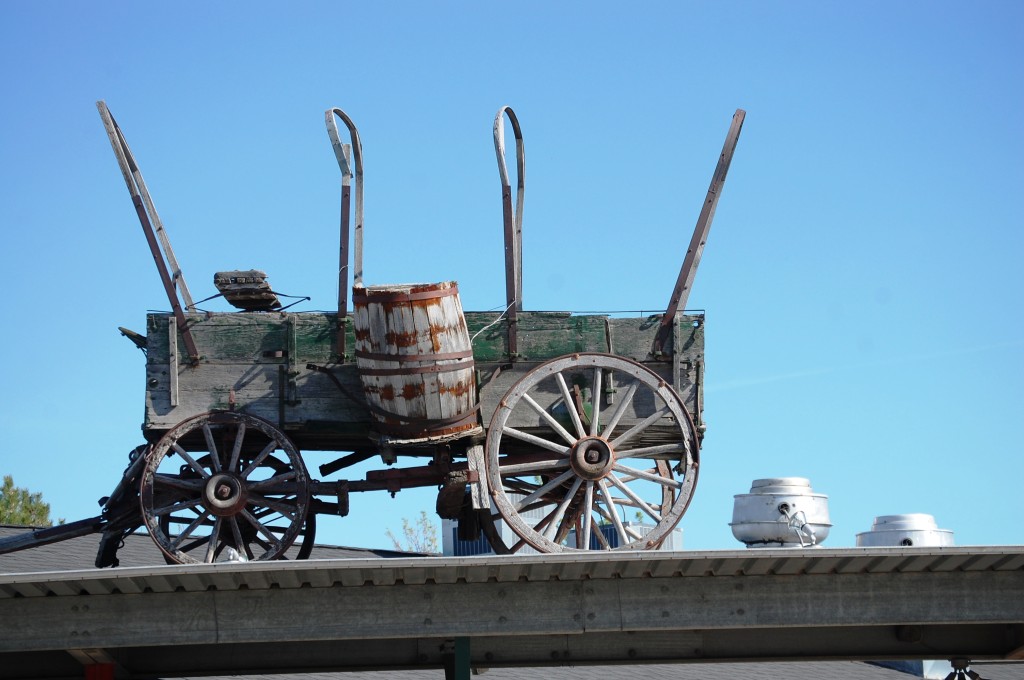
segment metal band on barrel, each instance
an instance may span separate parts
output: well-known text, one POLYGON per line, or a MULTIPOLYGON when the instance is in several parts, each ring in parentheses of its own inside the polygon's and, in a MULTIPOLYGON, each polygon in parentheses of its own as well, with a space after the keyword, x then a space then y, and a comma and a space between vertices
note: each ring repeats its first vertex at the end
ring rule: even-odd
POLYGON ((355 304, 365 304, 371 302, 407 302, 434 299, 458 295, 458 288, 454 285, 448 288, 434 289, 410 293, 393 291, 370 291, 364 288, 362 293, 354 293, 352 299, 355 304))
POLYGON ((366 376, 378 376, 409 375, 435 373, 449 373, 467 370, 471 370, 475 367, 472 362, 466 363, 461 361, 460 363, 441 365, 432 365, 413 367, 408 366, 392 368, 359 368, 360 374, 366 376))
POLYGON ((391 422, 386 423, 390 434, 441 436, 454 433, 467 425, 476 424, 478 406, 466 413, 467 414, 445 419, 426 419, 400 415, 392 413, 378 407, 372 409, 375 413, 384 417, 389 420, 393 419, 403 421, 403 425, 391 422))
POLYGON ((473 350, 469 349, 456 352, 429 354, 417 354, 401 355, 382 353, 375 353, 357 349, 354 353, 357 358, 375 361, 383 361, 400 363, 413 362, 445 361, 450 360, 459 360, 473 357, 473 350))

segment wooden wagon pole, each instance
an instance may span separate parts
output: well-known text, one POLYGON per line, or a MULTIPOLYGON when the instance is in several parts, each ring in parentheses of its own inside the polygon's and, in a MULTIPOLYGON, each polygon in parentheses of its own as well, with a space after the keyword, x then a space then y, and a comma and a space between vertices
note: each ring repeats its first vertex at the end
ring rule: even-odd
POLYGON ((330 108, 325 113, 327 130, 342 174, 341 185, 341 205, 338 286, 338 319, 337 352, 340 362, 345 362, 348 291, 348 267, 350 232, 350 208, 353 173, 355 180, 355 217, 353 286, 362 285, 363 199, 362 185, 363 179, 361 140, 352 119, 341 108, 330 108), (344 144, 341 140, 335 116, 342 119, 349 131, 352 144, 344 144))
POLYGON ((493 128, 494 144, 497 158, 502 189, 503 223, 504 231, 506 285, 506 310, 508 321, 508 349, 511 359, 515 359, 518 353, 517 340, 518 311, 522 311, 522 223, 525 177, 525 155, 523 138, 518 120, 513 110, 507 106, 502 106, 496 114, 493 128), (516 142, 517 174, 517 191, 514 209, 512 200, 511 185, 505 158, 504 131, 504 115, 508 116, 516 142))
POLYGON ((103 100, 96 104, 114 153, 130 194, 178 326, 182 334, 191 363, 195 365, 199 360, 198 350, 186 321, 178 295, 179 289, 189 311, 196 310, 165 230, 156 210, 137 164, 118 125, 103 100))
POLYGON ((673 291, 667 308, 661 321, 652 349, 654 355, 660 354, 672 333, 675 317, 678 311, 685 307, 708 235, 713 218, 738 140, 745 116, 745 110, 737 109, 734 115, 716 168, 673 291))

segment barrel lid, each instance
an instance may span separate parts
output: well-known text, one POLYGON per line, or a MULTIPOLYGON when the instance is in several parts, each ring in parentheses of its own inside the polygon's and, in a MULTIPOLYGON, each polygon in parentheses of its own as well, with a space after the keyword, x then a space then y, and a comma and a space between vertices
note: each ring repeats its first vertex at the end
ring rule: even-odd
POLYGON ((432 283, 405 283, 383 284, 367 286, 354 286, 354 290, 364 292, 370 294, 382 292, 400 292, 404 293, 419 292, 430 290, 446 289, 452 287, 457 287, 457 281, 443 281, 432 283))
POLYGON ((376 302, 405 301, 435 299, 448 296, 458 295, 458 285, 455 280, 435 283, 420 283, 386 284, 370 286, 353 286, 353 302, 358 304, 372 300, 376 302))

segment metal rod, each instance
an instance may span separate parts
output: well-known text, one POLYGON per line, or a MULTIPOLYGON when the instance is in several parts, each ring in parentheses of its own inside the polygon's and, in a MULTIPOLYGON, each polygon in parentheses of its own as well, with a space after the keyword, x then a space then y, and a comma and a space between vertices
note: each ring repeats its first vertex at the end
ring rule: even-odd
POLYGON ((337 343, 339 362, 345 362, 348 294, 348 267, 350 232, 350 206, 353 178, 354 174, 355 193, 353 286, 361 285, 363 277, 362 257, 363 241, 363 178, 361 141, 356 127, 351 119, 342 109, 334 107, 324 112, 327 129, 342 175, 341 184, 341 206, 338 287, 338 330, 337 343), (335 116, 342 119, 350 134, 351 144, 344 144, 341 140, 335 116))
POLYGON ((653 346, 653 353, 660 353, 671 334, 677 312, 685 307, 708 235, 717 205, 739 137, 745 116, 745 110, 737 109, 735 113, 714 173, 671 297, 653 346))
POLYGON ((503 220, 505 251, 506 288, 506 301, 508 320, 508 348, 510 356, 514 359, 518 353, 517 342, 518 311, 522 311, 522 225, 525 176, 525 151, 521 129, 515 113, 509 106, 503 106, 497 112, 494 122, 493 133, 502 191, 503 220), (504 130, 504 118, 507 114, 516 142, 517 174, 517 188, 515 204, 513 208, 511 185, 505 159, 504 130))
POLYGON ((348 303, 347 264, 349 259, 351 186, 347 184, 343 183, 341 190, 341 204, 339 265, 337 335, 337 354, 340 362, 344 363, 346 359, 347 347, 347 325, 348 303))
POLYGON ((367 452, 355 452, 339 458, 331 462, 320 465, 319 469, 322 476, 326 476, 344 468, 357 464, 377 455, 377 451, 371 451, 367 452))
POLYGON ((5 554, 29 548, 36 547, 100 532, 106 523, 104 516, 95 517, 52 527, 30 530, 0 540, 0 554, 5 554))

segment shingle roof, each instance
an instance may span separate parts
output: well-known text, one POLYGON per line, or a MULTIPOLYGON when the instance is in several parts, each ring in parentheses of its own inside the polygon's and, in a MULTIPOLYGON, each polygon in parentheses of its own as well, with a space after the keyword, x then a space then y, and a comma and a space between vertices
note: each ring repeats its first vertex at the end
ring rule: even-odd
MULTIPOLYGON (((51 571, 67 571, 93 568, 99 543, 99 535, 88 535, 51 544, 0 555, 0 573, 25 573, 51 571)), ((148 535, 142 533, 128 535, 117 554, 121 567, 132 567, 161 565, 165 563, 162 554, 148 535)), ((382 557, 407 557, 414 553, 323 545, 316 545, 313 549, 310 559, 332 559, 382 557)), ((33 530, 28 526, 0 525, 0 540, 33 530)))

